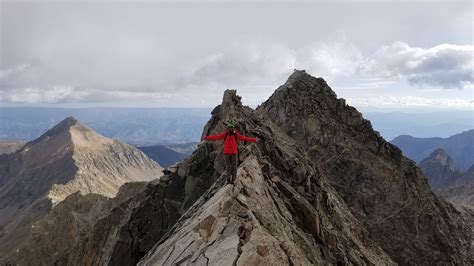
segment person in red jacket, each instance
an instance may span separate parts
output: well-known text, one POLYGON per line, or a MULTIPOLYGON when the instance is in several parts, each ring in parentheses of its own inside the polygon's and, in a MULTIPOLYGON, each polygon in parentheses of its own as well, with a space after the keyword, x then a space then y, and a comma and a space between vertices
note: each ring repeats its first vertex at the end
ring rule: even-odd
POLYGON ((236 128, 235 123, 232 119, 226 123, 227 131, 216 135, 209 135, 202 138, 205 140, 224 140, 224 152, 227 174, 227 182, 233 184, 237 174, 238 154, 238 146, 237 139, 243 141, 252 142, 256 142, 257 138, 248 137, 240 134, 236 128))

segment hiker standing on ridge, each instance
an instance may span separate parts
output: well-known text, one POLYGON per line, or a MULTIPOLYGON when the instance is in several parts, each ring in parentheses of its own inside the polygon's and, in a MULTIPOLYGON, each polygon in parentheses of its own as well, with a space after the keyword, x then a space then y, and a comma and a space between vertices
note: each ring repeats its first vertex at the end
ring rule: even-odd
POLYGON ((236 128, 235 122, 233 120, 229 120, 226 124, 227 131, 216 135, 209 135, 204 137, 203 140, 224 140, 224 151, 225 161, 227 173, 227 183, 234 184, 235 179, 237 174, 238 154, 238 146, 237 139, 243 141, 252 142, 256 142, 258 138, 254 138, 241 135, 236 128))

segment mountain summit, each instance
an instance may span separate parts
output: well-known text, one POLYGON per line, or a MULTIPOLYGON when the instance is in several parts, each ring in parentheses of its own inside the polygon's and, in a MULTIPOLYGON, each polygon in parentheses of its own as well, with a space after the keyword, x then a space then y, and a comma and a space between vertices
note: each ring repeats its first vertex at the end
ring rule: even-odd
POLYGON ((344 99, 338 99, 334 92, 323 79, 313 77, 303 71, 294 71, 285 84, 278 88, 272 96, 256 109, 265 114, 303 148, 311 160, 328 178, 353 214, 364 224, 371 236, 398 264, 423 264, 428 261, 434 264, 463 263, 467 257, 470 241, 464 233, 469 229, 458 230, 464 226, 457 213, 452 206, 434 195, 420 171, 414 162, 404 157, 398 148, 383 139, 377 131, 373 130, 370 121, 366 120, 354 107, 347 105, 344 99))
POLYGON ((457 178, 462 174, 455 169, 455 168, 453 159, 447 154, 445 150, 439 148, 432 152, 429 157, 421 161, 419 165, 424 174, 428 179, 429 184, 433 189, 437 189, 445 187, 455 183, 457 178))
POLYGON ((11 154, 0 156, 0 226, 1 234, 0 249, 1 253, 11 250, 20 239, 21 232, 28 229, 29 225, 45 214, 54 206, 70 195, 77 192, 83 194, 94 193, 109 197, 114 197, 122 185, 127 182, 138 181, 147 181, 159 178, 162 173, 161 167, 148 158, 136 148, 105 137, 97 133, 80 123, 75 118, 69 117, 62 121, 38 138, 25 144, 22 148, 11 154))

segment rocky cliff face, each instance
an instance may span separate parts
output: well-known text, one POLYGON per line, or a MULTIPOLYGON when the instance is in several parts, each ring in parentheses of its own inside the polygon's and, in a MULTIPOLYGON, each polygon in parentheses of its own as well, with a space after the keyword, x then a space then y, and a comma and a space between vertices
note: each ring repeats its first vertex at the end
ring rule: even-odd
POLYGON ((461 173, 456 170, 452 158, 442 149, 436 149, 429 157, 421 161, 419 165, 424 175, 427 177, 429 185, 434 189, 437 189, 449 186, 450 184, 454 184, 459 177, 460 177, 461 173))
POLYGON ((414 162, 403 157, 400 150, 383 139, 362 116, 355 108, 347 105, 343 99, 338 99, 336 95, 323 79, 313 77, 302 71, 295 71, 283 86, 277 89, 270 99, 258 107, 258 111, 266 115, 292 138, 303 147, 311 159, 330 180, 351 211, 364 225, 377 242, 397 263, 404 264, 461 264, 466 263, 472 252, 469 248, 470 236, 468 229, 453 207, 433 194, 421 172, 414 162))
POLYGON ((114 197, 122 184, 127 182, 149 180, 159 178, 162 173, 161 167, 135 148, 111 139, 106 138, 94 132, 73 118, 67 118, 37 139, 26 144, 14 153, 0 156, 0 253, 2 257, 16 250, 27 236, 30 225, 50 211, 53 206, 64 200, 67 196, 77 192, 83 194, 94 193, 108 197, 114 197))

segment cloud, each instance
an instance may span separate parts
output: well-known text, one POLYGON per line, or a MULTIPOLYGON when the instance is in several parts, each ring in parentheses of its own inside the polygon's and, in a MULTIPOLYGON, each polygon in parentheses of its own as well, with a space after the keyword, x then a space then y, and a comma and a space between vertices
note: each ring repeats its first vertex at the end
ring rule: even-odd
POLYGON ((310 45, 295 49, 269 42, 260 42, 254 41, 234 43, 225 49, 209 56, 193 66, 186 77, 180 81, 180 87, 188 84, 208 86, 216 86, 233 87, 237 86, 254 87, 262 87, 262 84, 271 84, 277 87, 295 69, 305 69, 309 72, 329 80, 339 76, 349 76, 357 70, 358 65, 363 59, 361 53, 354 44, 339 39, 326 42, 315 42, 310 45))
POLYGON ((167 101, 191 101, 185 97, 205 102, 209 96, 218 93, 227 88, 237 88, 245 98, 251 99, 250 104, 256 105, 265 100, 274 89, 284 81, 294 68, 305 69, 313 75, 322 77, 329 81, 347 79, 341 89, 378 90, 406 80, 412 85, 426 85, 444 88, 472 88, 472 60, 473 46, 465 46, 445 44, 426 49, 411 47, 407 43, 397 42, 380 48, 368 56, 364 56, 358 47, 343 37, 323 42, 315 42, 298 48, 294 48, 270 42, 258 41, 234 42, 218 52, 210 54, 182 67, 182 71, 165 77, 153 77, 146 79, 147 74, 153 76, 153 68, 143 70, 139 81, 124 74, 115 77, 106 70, 104 75, 112 80, 101 83, 100 70, 95 67, 80 69, 80 80, 58 74, 56 67, 42 64, 23 64, 0 71, 1 101, 13 103, 100 103, 107 102, 124 103, 128 101, 167 104, 167 101), (52 83, 67 85, 48 85, 52 83))
POLYGON ((368 97, 360 98, 352 97, 346 99, 348 103, 357 107, 366 107, 389 108, 425 108, 448 109, 453 109, 474 110, 474 101, 467 99, 455 98, 447 99, 427 98, 415 96, 376 96, 374 97, 368 97))
POLYGON ((26 69, 30 66, 26 64, 22 64, 11 68, 5 69, 0 69, 0 80, 5 79, 11 76, 22 72, 26 70, 26 69))
POLYGON ((313 75, 322 77, 333 84, 341 84, 341 79, 345 79, 344 88, 359 89, 358 93, 385 88, 395 89, 393 83, 409 81, 413 85, 471 88, 473 79, 465 64, 472 56, 465 56, 462 46, 453 45, 435 46, 441 42, 470 43, 472 32, 472 12, 470 3, 419 3, 392 1, 379 5, 370 2, 358 1, 342 6, 338 3, 281 3, 213 3, 188 2, 182 3, 147 1, 138 3, 110 1, 37 2, 26 1, 6 1, 2 6, 0 18, 1 43, 0 48, 0 95, 2 103, 116 103, 120 105, 133 101, 142 104, 185 105, 203 102, 211 106, 218 102, 224 89, 236 88, 243 97, 256 104, 266 99, 277 86, 283 83, 294 68, 305 69, 313 75), (392 40, 403 40, 407 42, 391 44, 392 40), (412 47, 405 43, 416 44, 424 48, 412 47), (412 30, 406 31, 407 24, 412 25, 412 30), (60 90, 56 86, 72 88, 60 90), (343 36, 333 37, 341 32, 343 36))
POLYGON ((381 47, 361 65, 360 72, 366 75, 380 77, 392 78, 396 77, 407 80, 412 85, 424 85, 437 86, 445 88, 463 88, 468 86, 474 82, 473 67, 474 45, 464 45, 442 44, 426 49, 415 47, 411 47, 407 44, 399 41, 387 46, 381 47))
POLYGON ((82 93, 75 91, 74 87, 68 86, 54 86, 46 88, 24 88, 13 90, 8 92, 0 91, 0 100, 12 103, 26 103, 30 104, 43 103, 57 103, 65 101, 70 101, 74 99, 74 98, 79 99, 82 93))

